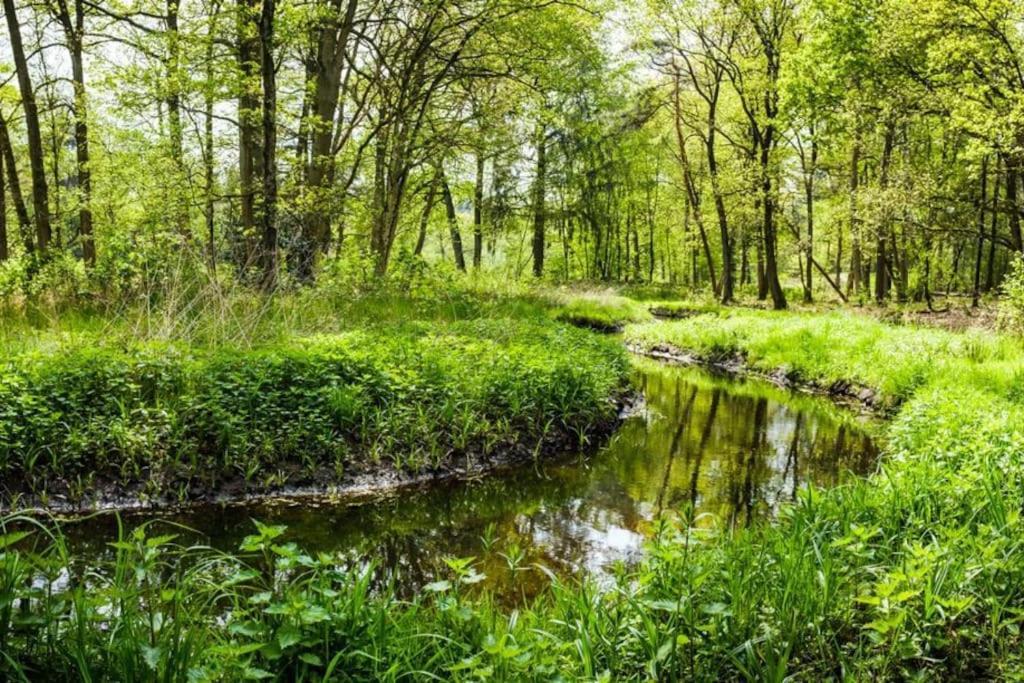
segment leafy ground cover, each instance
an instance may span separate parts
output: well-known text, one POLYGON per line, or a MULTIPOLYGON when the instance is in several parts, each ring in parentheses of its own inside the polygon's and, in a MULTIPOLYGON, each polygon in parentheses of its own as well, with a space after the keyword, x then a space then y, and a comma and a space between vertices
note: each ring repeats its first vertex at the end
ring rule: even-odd
POLYGON ((118 680, 146 678, 335 680, 506 680, 941 679, 1018 678, 1024 675, 1020 623, 1024 613, 1024 435, 1024 397, 1019 388, 1024 355, 1011 339, 895 326, 860 318, 738 312, 628 328, 626 337, 637 344, 669 344, 701 353, 742 354, 748 363, 764 369, 781 365, 818 381, 846 378, 874 385, 896 411, 886 433, 887 455, 877 474, 827 491, 808 490, 770 526, 696 531, 688 510, 664 521, 641 565, 623 569, 614 587, 561 583, 527 607, 512 612, 475 588, 480 578, 471 558, 451 558, 450 575, 411 600, 398 600, 387 586, 372 587, 372 572, 341 573, 328 555, 311 557, 288 543, 284 529, 258 527, 235 556, 178 546, 175 539, 138 533, 116 545, 116 559, 64 580, 57 592, 41 576, 59 579, 71 563, 59 535, 43 524, 27 537, 10 533, 0 543, 0 663, 12 679, 46 676, 118 680))
POLYGON ((511 453, 525 458, 551 448, 575 447, 612 428, 629 365, 619 343, 551 321, 547 307, 524 295, 456 290, 443 297, 385 291, 312 299, 302 294, 267 303, 261 312, 245 297, 195 307, 198 312, 130 311, 115 319, 98 315, 54 316, 35 326, 27 317, 8 328, 6 361, 0 366, 0 485, 7 507, 17 506, 19 494, 45 505, 61 500, 87 505, 98 495, 113 494, 151 500, 184 500, 224 493, 276 490, 289 485, 317 486, 345 481, 350 475, 383 470, 422 473, 511 453))

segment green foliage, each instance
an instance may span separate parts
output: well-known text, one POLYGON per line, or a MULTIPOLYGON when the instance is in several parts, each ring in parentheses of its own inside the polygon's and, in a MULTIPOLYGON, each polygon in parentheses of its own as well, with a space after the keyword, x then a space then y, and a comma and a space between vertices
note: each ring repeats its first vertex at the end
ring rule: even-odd
POLYGON ((718 313, 668 323, 630 326, 626 332, 627 340, 642 347, 666 344, 716 360, 741 357, 748 366, 770 372, 782 368, 788 375, 827 386, 838 381, 852 381, 876 390, 885 405, 894 406, 909 398, 921 387, 943 376, 978 377, 977 381, 1002 384, 1015 366, 1024 360, 1024 354, 1008 339, 980 332, 954 333, 938 329, 907 326, 890 326, 867 317, 843 312, 778 316, 768 312, 723 310, 718 313))
POLYGON ((211 489, 218 482, 240 478, 255 486, 276 486, 383 461, 401 468, 439 467, 458 455, 489 455, 499 446, 536 446, 538 441, 569 435, 583 437, 607 426, 614 415, 610 399, 619 391, 627 369, 624 353, 614 344, 549 322, 497 318, 448 323, 420 322, 302 338, 250 350, 225 348, 212 350, 154 342, 121 349, 107 347, 63 349, 60 353, 23 354, 0 370, 0 469, 7 488, 40 493, 67 488, 78 498, 98 479, 160 495, 211 489))
POLYGON ((629 298, 608 293, 594 292, 557 293, 554 297, 556 307, 553 314, 555 319, 580 327, 606 332, 620 331, 626 323, 647 321, 651 319, 651 314, 644 305, 629 298))
POLYGON ((825 316, 816 335, 807 316, 772 317, 747 312, 722 320, 707 318, 630 330, 631 337, 651 341, 659 328, 676 343, 689 339, 702 351, 724 340, 762 367, 782 360, 814 377, 878 378, 895 369, 903 378, 892 387, 905 400, 888 429, 888 456, 877 475, 824 491, 808 489, 771 525, 735 530, 698 530, 687 509, 660 523, 643 562, 622 572, 613 585, 557 584, 525 609, 509 612, 475 588, 481 577, 473 558, 450 558, 447 573, 407 601, 398 601, 390 590, 370 591, 372 570, 340 573, 332 556, 309 556, 286 542, 284 528, 258 526, 236 557, 175 545, 174 539, 141 531, 115 544, 115 558, 96 561, 87 584, 74 581, 55 591, 48 588, 68 564, 61 538, 21 520, 10 520, 0 536, 0 669, 13 679, 81 677, 118 681, 153 674, 209 680, 266 677, 281 679, 467 680, 807 680, 1014 679, 1024 675, 1020 622, 1024 609, 1024 556, 1019 545, 1024 529, 1024 441, 1018 428, 1024 417, 1018 381, 1024 365, 1021 354, 1003 341, 911 328, 895 328, 868 320, 825 316), (789 337, 791 353, 765 345, 767 329, 789 337), (910 371, 922 351, 943 372, 910 371), (870 335, 897 350, 887 355, 867 342, 870 335))
POLYGON ((1018 256, 1012 262, 1010 271, 1003 283, 1004 298, 998 303, 998 322, 1000 327, 1006 331, 1018 336, 1024 335, 1024 260, 1018 256))

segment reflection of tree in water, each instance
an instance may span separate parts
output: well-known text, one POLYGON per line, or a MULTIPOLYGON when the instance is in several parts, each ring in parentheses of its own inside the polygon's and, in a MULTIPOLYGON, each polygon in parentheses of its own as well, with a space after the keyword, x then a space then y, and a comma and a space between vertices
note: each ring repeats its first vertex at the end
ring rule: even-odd
MULTIPOLYGON (((644 536, 661 515, 677 515, 691 508, 703 524, 721 523, 747 525, 773 512, 780 503, 793 500, 808 482, 824 486, 836 483, 842 471, 868 472, 877 454, 869 436, 848 416, 831 409, 824 401, 793 396, 762 384, 725 381, 691 370, 644 364, 637 382, 648 400, 646 413, 626 420, 608 446, 588 460, 574 455, 561 462, 548 461, 542 469, 526 468, 473 483, 446 483, 421 491, 407 491, 381 501, 359 505, 281 506, 263 505, 208 509, 171 518, 201 532, 193 539, 232 551, 253 528, 251 518, 290 527, 286 538, 309 550, 337 552, 340 563, 359 568, 370 560, 378 565, 377 585, 392 582, 405 595, 448 574, 443 557, 476 557, 478 570, 489 576, 483 585, 500 591, 511 601, 527 598, 543 588, 546 574, 528 568, 536 563, 564 575, 598 570, 615 560, 636 558, 644 536), (507 557, 516 557, 514 572, 507 557)), ((75 547, 104 553, 116 532, 116 521, 109 515, 72 528, 75 547)), ((147 517, 126 519, 128 528, 147 517)))

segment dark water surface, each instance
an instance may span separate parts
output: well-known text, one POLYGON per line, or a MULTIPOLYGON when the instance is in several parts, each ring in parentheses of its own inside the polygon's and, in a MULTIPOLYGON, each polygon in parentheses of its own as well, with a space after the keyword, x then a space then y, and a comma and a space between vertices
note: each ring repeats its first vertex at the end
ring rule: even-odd
MULTIPOLYGON (((448 483, 358 504, 265 503, 228 507, 207 507, 183 514, 144 513, 121 516, 126 527, 156 518, 195 529, 180 539, 236 551, 242 538, 253 531, 252 518, 289 527, 285 537, 308 550, 340 551, 353 564, 375 561, 385 575, 407 591, 446 574, 443 557, 475 557, 477 569, 488 576, 484 583, 503 590, 514 583, 517 592, 530 593, 546 582, 547 571, 560 574, 605 573, 615 562, 636 560, 660 515, 679 515, 692 505, 699 525, 744 525, 769 518, 781 503, 792 500, 809 481, 820 487, 834 485, 848 472, 863 474, 873 469, 877 454, 869 424, 822 399, 790 394, 763 383, 720 379, 702 371, 637 360, 636 383, 647 399, 645 408, 625 421, 607 445, 591 457, 573 456, 472 482, 448 483)), ((116 537, 117 521, 112 514, 66 525, 66 531, 79 557, 104 550, 116 537)))

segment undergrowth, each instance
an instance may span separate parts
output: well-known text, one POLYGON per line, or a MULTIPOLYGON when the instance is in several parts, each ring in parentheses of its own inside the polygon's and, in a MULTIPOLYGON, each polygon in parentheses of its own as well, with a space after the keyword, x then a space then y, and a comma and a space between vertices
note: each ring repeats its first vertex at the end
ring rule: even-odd
POLYGON ((1023 356, 1011 340, 890 326, 866 319, 739 313, 627 330, 627 336, 640 344, 669 343, 703 353, 716 350, 739 354, 762 369, 783 364, 816 379, 848 378, 874 385, 899 409, 886 432, 887 454, 877 474, 826 491, 808 489, 771 524, 744 529, 699 530, 687 509, 661 522, 640 565, 623 569, 612 587, 560 582, 525 609, 510 611, 474 589, 480 578, 472 558, 450 558, 448 578, 429 585, 412 600, 399 601, 387 585, 372 589, 372 567, 350 574, 330 555, 309 556, 283 540, 284 529, 259 526, 235 556, 175 545, 177 539, 138 532, 115 545, 116 558, 69 574, 64 542, 46 523, 7 534, 0 542, 0 670, 13 680, 84 678, 94 680, 271 678, 281 680, 939 680, 1018 679, 1024 676, 1021 629, 1024 612, 1024 394, 1018 389, 1023 356))

